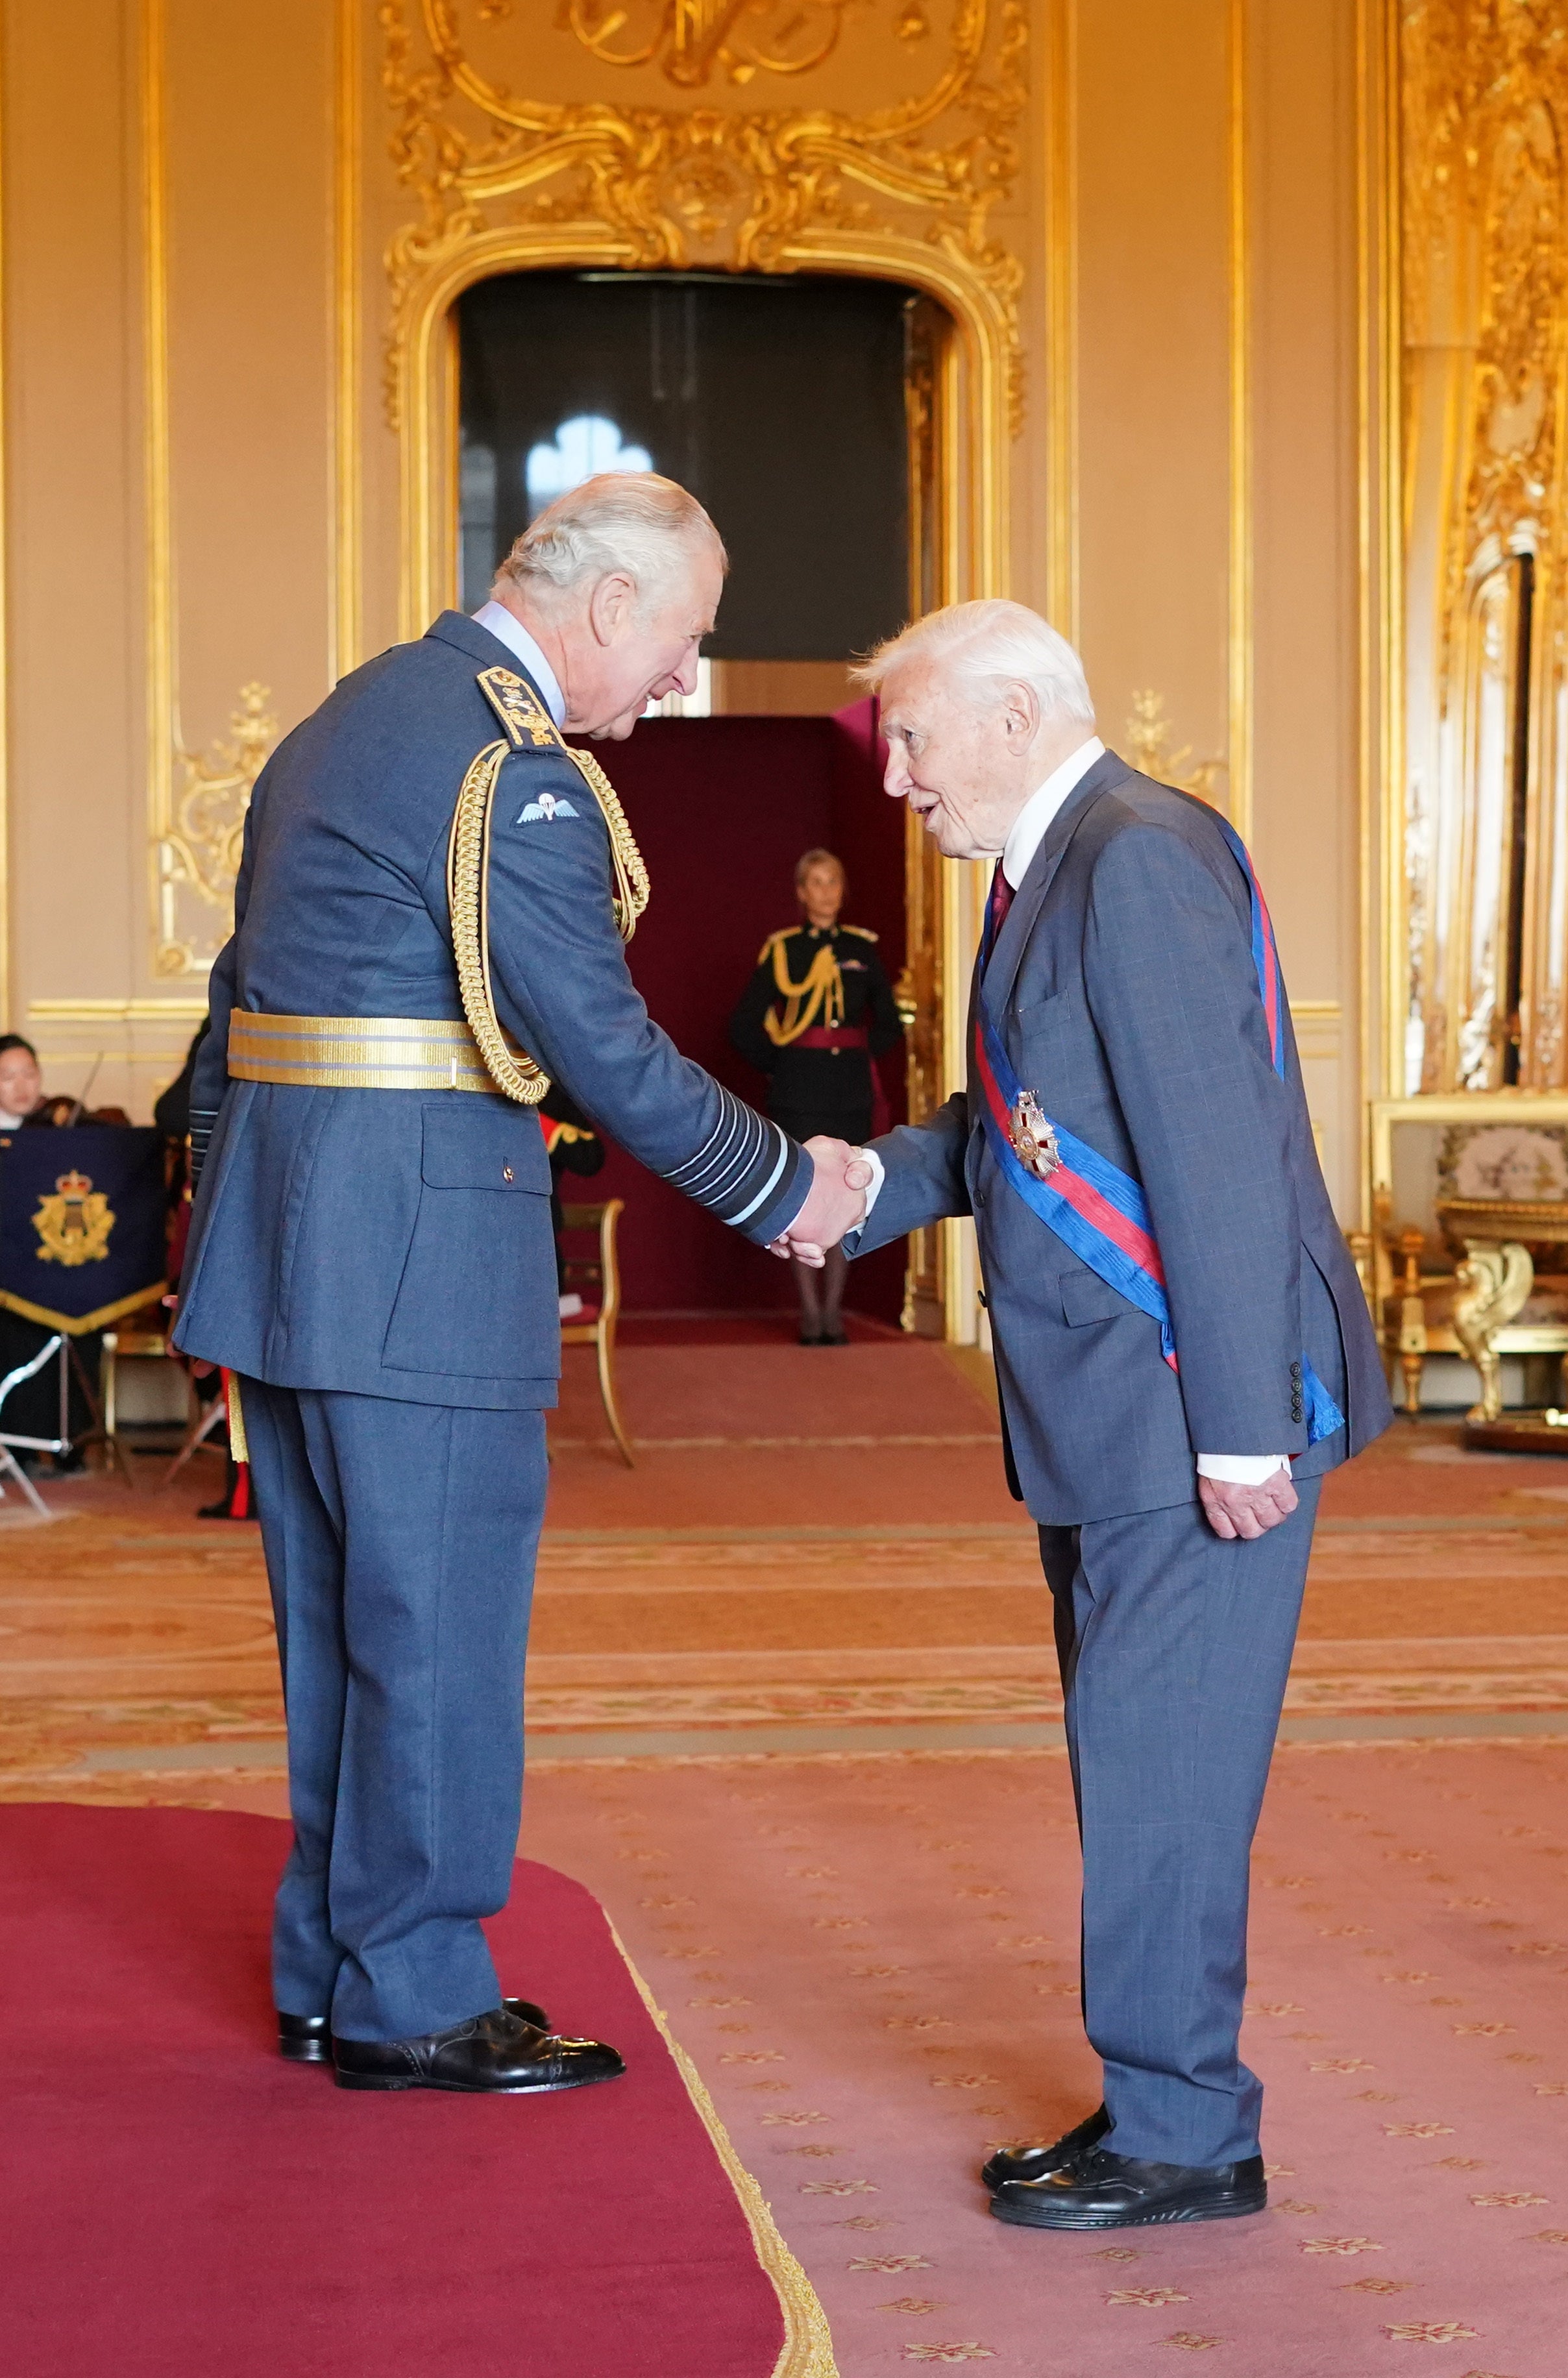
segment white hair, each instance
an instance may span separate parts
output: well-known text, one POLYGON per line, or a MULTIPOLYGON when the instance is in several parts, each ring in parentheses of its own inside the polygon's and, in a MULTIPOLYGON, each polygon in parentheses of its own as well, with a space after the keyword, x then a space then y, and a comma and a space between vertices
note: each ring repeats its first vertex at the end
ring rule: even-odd
POLYGON ((653 473, 602 473, 557 498, 519 537, 497 570, 495 589, 521 591, 542 613, 559 615, 611 572, 624 572, 634 581, 644 610, 673 592, 700 552, 710 554, 727 571, 727 557, 717 531, 702 506, 678 484, 653 473))
POLYGON ((1010 599, 987 599, 950 606, 926 616, 878 647, 851 675, 868 691, 878 691, 892 669, 916 659, 940 665, 965 694, 977 703, 1000 702, 1010 685, 1027 684, 1036 693, 1044 718, 1093 726, 1095 715, 1081 661, 1074 648, 1035 610, 1010 599))

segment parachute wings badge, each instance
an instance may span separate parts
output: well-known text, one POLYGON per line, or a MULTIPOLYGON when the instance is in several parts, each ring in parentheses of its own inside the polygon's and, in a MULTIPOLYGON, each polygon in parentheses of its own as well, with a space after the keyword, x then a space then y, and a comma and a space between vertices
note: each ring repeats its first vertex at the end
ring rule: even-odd
POLYGON ((529 801, 522 809, 516 822, 518 825, 552 822, 556 817, 577 818, 580 813, 567 797, 555 795, 546 791, 540 794, 536 799, 529 801))
POLYGON ((41 1243, 38 1259, 71 1267, 106 1259, 116 1218, 104 1194, 94 1191, 91 1179, 74 1169, 56 1178, 54 1195, 41 1197, 32 1221, 41 1243))

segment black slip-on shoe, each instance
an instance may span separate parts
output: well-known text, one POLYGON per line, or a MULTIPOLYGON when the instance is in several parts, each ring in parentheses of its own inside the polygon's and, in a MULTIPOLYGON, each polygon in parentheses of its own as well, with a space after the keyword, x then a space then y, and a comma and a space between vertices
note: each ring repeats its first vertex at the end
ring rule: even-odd
MULTIPOLYGON (((292 2016, 280 2012, 278 2017, 280 2053, 285 2060, 329 2066, 332 2061, 329 2016, 292 2016)), ((542 2007, 521 1998, 509 1998, 502 2000, 503 2007, 521 2022, 542 2031, 549 2031, 548 2018, 542 2007)))
POLYGON ((1191 2168, 1123 2156, 1092 2146, 1059 2169, 1035 2180, 1005 2181, 991 2199, 990 2210, 997 2218, 1023 2226, 1079 2231, 1238 2217, 1264 2211, 1268 2194, 1261 2156, 1218 2167, 1191 2168))
POLYGON ((981 2176, 984 2184, 993 2192, 1011 2180, 1034 2181, 1065 2167, 1085 2149, 1095 2146, 1110 2130, 1110 2120, 1104 2105, 1052 2144, 1027 2144, 998 2150, 982 2168, 981 2176))
POLYGON ((504 2006, 439 2032, 397 2042, 369 2042, 334 2038, 332 2043, 337 2085, 350 2089, 380 2091, 430 2088, 473 2094, 540 2094, 581 2086, 624 2074, 625 2063, 615 2048, 597 2041, 563 2037, 520 2020, 504 2006))

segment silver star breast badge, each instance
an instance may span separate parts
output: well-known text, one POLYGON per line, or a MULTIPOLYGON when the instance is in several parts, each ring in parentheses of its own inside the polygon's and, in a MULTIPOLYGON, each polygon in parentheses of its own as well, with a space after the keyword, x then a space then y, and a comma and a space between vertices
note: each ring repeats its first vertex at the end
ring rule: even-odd
POLYGON ((1014 1101, 1009 1114, 1009 1136, 1021 1161, 1028 1171, 1042 1181, 1048 1179, 1063 1161, 1055 1132, 1032 1092, 1022 1090, 1014 1101))

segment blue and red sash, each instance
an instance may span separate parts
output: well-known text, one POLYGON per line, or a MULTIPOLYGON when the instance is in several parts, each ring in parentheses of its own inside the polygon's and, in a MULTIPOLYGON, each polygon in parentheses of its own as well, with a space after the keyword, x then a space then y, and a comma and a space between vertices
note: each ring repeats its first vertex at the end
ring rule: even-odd
MULTIPOLYGON (((1179 1367, 1163 1265, 1143 1185, 1057 1122, 1042 1115, 1057 1161, 1044 1179, 1023 1162, 1013 1142, 1012 1126, 1019 1102, 1030 1099, 1014 1070, 987 1002, 985 979, 998 927, 998 903, 987 901, 980 951, 974 1053, 983 1125, 992 1153, 1011 1187, 1098 1278, 1160 1325, 1162 1355, 1174 1373, 1179 1367)), ((1232 826, 1216 813, 1215 821, 1248 882, 1251 902, 1252 955, 1268 1031, 1272 1062, 1280 1080, 1286 1079, 1283 982, 1272 923, 1245 846, 1232 826)), ((1303 1353, 1302 1375, 1310 1446, 1345 1425, 1343 1416, 1303 1353)))

